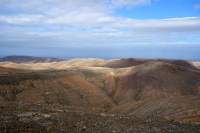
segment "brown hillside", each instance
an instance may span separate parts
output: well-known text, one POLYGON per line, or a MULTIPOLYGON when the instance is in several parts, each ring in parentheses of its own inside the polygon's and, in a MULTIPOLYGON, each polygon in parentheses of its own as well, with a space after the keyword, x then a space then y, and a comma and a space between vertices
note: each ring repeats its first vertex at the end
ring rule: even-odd
MULTIPOLYGON (((200 122, 199 116, 200 112, 200 70, 194 67, 187 62, 159 60, 148 60, 143 62, 141 61, 129 64, 121 65, 121 62, 114 67, 106 66, 103 67, 91 66, 84 63, 84 66, 74 67, 68 67, 67 64, 63 64, 65 69, 61 70, 52 69, 40 70, 28 70, 0 67, 0 113, 23 114, 34 112, 41 113, 47 112, 60 117, 62 112, 78 113, 80 118, 83 113, 87 113, 100 116, 100 119, 103 118, 114 121, 118 116, 125 116, 128 118, 138 118, 148 120, 154 118, 161 120, 164 119, 168 119, 181 122, 200 122), (59 112, 58 114, 54 112, 59 112)), ((45 68, 52 68, 55 66, 47 66, 51 64, 45 64, 45 68)), ((93 64, 91 59, 89 64, 93 64)), ((36 67, 40 68, 39 63, 36 67)), ((83 119, 89 119, 89 116, 83 119)))
POLYGON ((151 60, 134 59, 132 58, 129 59, 126 59, 112 60, 108 62, 104 65, 104 67, 117 68, 121 68, 133 66, 139 65, 149 61, 151 60))

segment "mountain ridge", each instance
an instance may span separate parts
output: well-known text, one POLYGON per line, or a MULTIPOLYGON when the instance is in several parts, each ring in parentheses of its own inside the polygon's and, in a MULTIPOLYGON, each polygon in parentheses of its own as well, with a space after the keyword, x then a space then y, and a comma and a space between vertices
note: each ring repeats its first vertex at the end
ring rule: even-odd
MULTIPOLYGON (((20 115, 19 119, 25 124, 27 119, 38 124, 43 123, 54 123, 58 118, 65 123, 76 123, 81 120, 69 116, 70 120, 62 115, 75 115, 90 125, 88 129, 93 127, 90 123, 91 116, 94 120, 98 119, 102 126, 105 121, 114 121, 119 118, 126 119, 126 124, 122 125, 123 121, 119 122, 125 131, 127 127, 131 127, 135 124, 130 124, 130 120, 146 122, 148 120, 161 124, 165 123, 176 125, 175 123, 185 123, 200 124, 200 70, 191 63, 187 61, 161 60, 146 60, 144 61, 132 59, 112 60, 90 59, 73 59, 71 60, 57 62, 23 63, 18 63, 4 62, 0 63, 0 112, 10 114, 10 116, 0 116, 4 119, 9 118, 14 115, 20 115), (37 119, 32 115, 27 117, 27 113, 30 114, 34 113, 43 115, 44 111, 49 118, 45 118, 41 115, 37 119)), ((188 129, 188 127, 183 125, 184 129, 188 129)), ((71 129, 76 128, 73 124, 71 129)), ((10 121, 15 121, 11 119, 10 121)))

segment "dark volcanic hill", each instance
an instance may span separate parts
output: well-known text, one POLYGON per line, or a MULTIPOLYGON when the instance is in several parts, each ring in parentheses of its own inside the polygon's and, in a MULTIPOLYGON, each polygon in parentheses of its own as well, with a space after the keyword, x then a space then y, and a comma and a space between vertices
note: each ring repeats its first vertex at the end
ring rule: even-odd
POLYGON ((5 56, 7 57, 0 58, 0 62, 9 61, 18 63, 33 62, 51 62, 58 61, 62 61, 62 59, 54 58, 45 57, 41 57, 27 56, 5 56))
POLYGON ((134 67, 130 72, 122 75, 114 76, 114 80, 113 83, 115 87, 111 88, 113 93, 112 94, 112 95, 117 97, 119 96, 123 100, 129 97, 133 98, 134 99, 141 99, 145 97, 150 97, 154 93, 150 94, 149 93, 153 90, 157 93, 155 94, 163 96, 165 95, 168 97, 167 95, 198 95, 198 86, 200 86, 200 71, 195 69, 194 69, 188 65, 189 66, 174 65, 173 63, 158 61, 151 61, 153 62, 148 62, 134 67), (127 96, 130 95, 132 96, 127 96))
POLYGON ((112 97, 118 104, 115 110, 122 112, 134 114, 138 116, 144 117, 145 116, 152 115, 157 112, 157 114, 165 117, 173 116, 174 117, 189 117, 195 114, 191 114, 198 111, 200 106, 198 105, 200 101, 198 100, 200 92, 200 71, 195 69, 189 66, 185 66, 175 65, 172 63, 160 61, 153 61, 139 65, 132 69, 132 71, 128 73, 122 75, 114 76, 114 78, 108 79, 107 86, 108 91, 112 97), (190 114, 188 114, 187 110, 191 110, 190 114))
POLYGON ((133 66, 139 65, 149 61, 150 61, 152 60, 138 59, 130 58, 128 59, 119 59, 110 61, 105 64, 104 67, 117 68, 123 68, 133 66))
MULTIPOLYGON (((154 128, 147 130, 141 129, 144 132, 160 132, 160 130, 170 131, 191 132, 197 132, 200 128, 192 125, 182 125, 178 126, 176 122, 183 122, 200 123, 200 70, 196 68, 188 62, 184 61, 158 60, 147 60, 125 59, 121 60, 109 61, 99 67, 95 66, 69 66, 61 70, 28 70, 0 67, 0 107, 1 115, 1 119, 13 122, 16 117, 21 124, 29 122, 35 126, 39 125, 39 129, 43 130, 43 125, 41 128, 41 123, 50 129, 58 129, 53 126, 57 120, 66 125, 58 124, 60 130, 67 127, 73 131, 65 130, 69 132, 93 131, 98 132, 98 131, 105 132, 101 126, 106 123, 112 126, 106 127, 108 132, 113 132, 115 128, 119 132, 127 131, 128 132, 140 132, 135 130, 142 126, 146 129, 149 124, 154 128), (131 121, 136 123, 134 129, 131 121), (165 126, 169 126, 169 129, 165 129, 165 126), (90 123, 92 118, 94 121, 90 123), (99 121, 98 123, 95 119, 99 121), (148 121, 147 123, 143 121, 148 121), (37 122, 33 124, 32 122, 37 122)), ((38 128, 29 126, 34 129, 38 128)), ((80 64, 84 64, 83 60, 80 64)))

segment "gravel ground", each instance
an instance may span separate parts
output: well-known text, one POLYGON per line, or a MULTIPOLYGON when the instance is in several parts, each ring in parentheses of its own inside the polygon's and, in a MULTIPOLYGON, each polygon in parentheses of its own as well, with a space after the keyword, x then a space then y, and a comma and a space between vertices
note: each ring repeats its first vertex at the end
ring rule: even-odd
POLYGON ((190 124, 182 124, 177 122, 169 121, 159 118, 154 118, 140 119, 133 116, 129 116, 100 113, 88 113, 75 111, 71 111, 67 112, 63 111, 63 112, 34 112, 23 112, 19 113, 13 112, 5 113, 1 113, 0 118, 0 132, 3 133, 61 133, 200 133, 200 125, 190 124))

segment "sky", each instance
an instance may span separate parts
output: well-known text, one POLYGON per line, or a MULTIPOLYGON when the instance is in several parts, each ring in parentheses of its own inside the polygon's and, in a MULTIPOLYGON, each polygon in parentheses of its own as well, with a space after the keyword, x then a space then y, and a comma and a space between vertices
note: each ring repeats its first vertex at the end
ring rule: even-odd
POLYGON ((17 55, 39 56, 68 58, 72 57, 99 58, 160 58, 179 59, 200 60, 200 0, 0 0, 0 56, 17 55))

